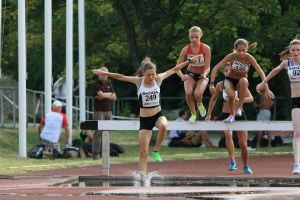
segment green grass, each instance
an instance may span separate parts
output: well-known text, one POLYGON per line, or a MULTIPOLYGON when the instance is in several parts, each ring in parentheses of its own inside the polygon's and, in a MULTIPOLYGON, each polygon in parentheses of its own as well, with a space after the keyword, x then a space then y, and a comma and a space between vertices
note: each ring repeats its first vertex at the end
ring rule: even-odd
MULTIPOLYGON (((23 173, 37 170, 41 170, 59 168, 63 168, 84 166, 99 165, 99 160, 95 161, 90 158, 85 158, 73 160, 60 159, 52 160, 45 159, 41 160, 30 159, 26 158, 26 159, 19 158, 18 151, 18 129, 0 129, 0 174, 4 174, 23 173)), ((164 146, 160 149, 163 160, 180 160, 203 159, 227 157, 227 153, 226 149, 221 148, 169 148, 164 146)), ((111 133, 111 142, 119 144, 125 148, 125 153, 120 155, 120 157, 111 157, 111 163, 138 163, 138 133, 135 131, 115 131, 111 133)), ((287 146, 272 148, 262 148, 250 153, 250 156, 269 155, 292 154, 292 146, 287 146)), ((37 144, 38 142, 37 130, 30 127, 27 131, 27 151, 37 144)), ((236 155, 239 156, 239 149, 236 150, 236 155)), ((152 161, 151 154, 149 154, 149 160, 152 161)), ((74 135, 78 130, 73 130, 74 135)), ((65 146, 61 145, 61 149, 65 146)))

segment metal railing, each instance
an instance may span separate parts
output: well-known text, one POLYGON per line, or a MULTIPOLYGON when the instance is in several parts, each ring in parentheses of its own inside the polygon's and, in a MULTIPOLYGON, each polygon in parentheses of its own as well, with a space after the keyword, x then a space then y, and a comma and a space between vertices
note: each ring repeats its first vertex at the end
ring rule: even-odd
MULTIPOLYGON (((13 87, 0 87, 0 127, 9 127, 16 128, 18 123, 18 89, 13 87)), ((27 120, 28 124, 34 124, 39 123, 41 118, 45 115, 44 110, 44 92, 27 89, 27 120)), ((113 104, 113 112, 114 118, 118 118, 122 119, 127 118, 134 118, 138 116, 139 108, 137 105, 138 102, 136 97, 120 97, 113 104)), ((181 109, 188 109, 185 101, 185 97, 161 97, 161 101, 162 107, 170 119, 174 119, 177 115, 177 111, 181 109)), ((283 97, 276 97, 272 111, 272 120, 290 120, 289 98, 283 97)), ((94 100, 92 96, 86 96, 86 120, 90 120, 93 119, 93 115, 94 109, 93 110, 94 100)), ((77 128, 79 125, 79 96, 74 96, 73 115, 73 123, 77 128)), ((245 109, 247 109, 246 113, 250 115, 250 120, 254 120, 256 115, 255 111, 252 105, 247 105, 245 109)), ((219 100, 214 111, 219 112, 222 102, 219 100)), ((204 97, 203 102, 207 108, 210 97, 204 97)))

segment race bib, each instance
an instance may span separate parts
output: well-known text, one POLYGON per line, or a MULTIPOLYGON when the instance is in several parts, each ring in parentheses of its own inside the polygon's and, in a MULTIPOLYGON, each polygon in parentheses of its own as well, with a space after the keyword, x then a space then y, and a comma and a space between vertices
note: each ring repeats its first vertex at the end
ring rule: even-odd
POLYGON ((156 91, 152 91, 154 92, 144 92, 141 94, 142 98, 142 101, 143 107, 151 107, 158 106, 159 104, 159 93, 156 91))

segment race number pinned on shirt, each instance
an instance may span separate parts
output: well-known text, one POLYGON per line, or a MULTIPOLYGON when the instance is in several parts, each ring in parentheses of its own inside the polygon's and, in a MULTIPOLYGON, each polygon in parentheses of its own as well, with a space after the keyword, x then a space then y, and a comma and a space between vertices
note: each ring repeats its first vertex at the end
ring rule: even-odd
POLYGON ((249 68, 250 67, 246 64, 240 63, 242 62, 234 61, 232 64, 232 69, 243 72, 248 72, 249 68))
POLYGON ((143 108, 144 107, 154 107, 159 105, 159 92, 155 90, 154 91, 148 92, 143 92, 141 93, 142 99, 143 108))
POLYGON ((198 67, 203 67, 204 65, 204 58, 203 54, 199 54, 197 55, 188 55, 187 57, 188 59, 192 59, 194 57, 198 58, 195 60, 195 63, 191 63, 191 66, 198 67))
POLYGON ((300 65, 296 65, 292 66, 288 66, 288 75, 291 82, 300 82, 300 65))

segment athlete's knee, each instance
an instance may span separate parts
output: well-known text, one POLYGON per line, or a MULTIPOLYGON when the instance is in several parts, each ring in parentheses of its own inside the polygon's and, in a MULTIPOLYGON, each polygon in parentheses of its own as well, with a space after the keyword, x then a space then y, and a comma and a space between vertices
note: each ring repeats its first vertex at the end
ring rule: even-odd
POLYGON ((203 97, 203 92, 198 90, 197 92, 195 89, 194 96, 197 100, 198 99, 203 97))
POLYGON ((248 87, 249 83, 247 78, 241 78, 239 81, 239 87, 248 87))
POLYGON ((159 127, 159 132, 164 133, 166 132, 168 127, 167 123, 162 123, 159 127))
POLYGON ((148 149, 144 147, 141 147, 140 150, 140 156, 143 157, 147 157, 148 151, 148 149))
POLYGON ((189 98, 193 97, 193 91, 191 90, 187 90, 185 93, 187 98, 189 98))
POLYGON ((247 142, 241 141, 239 143, 240 148, 247 148, 247 142))

